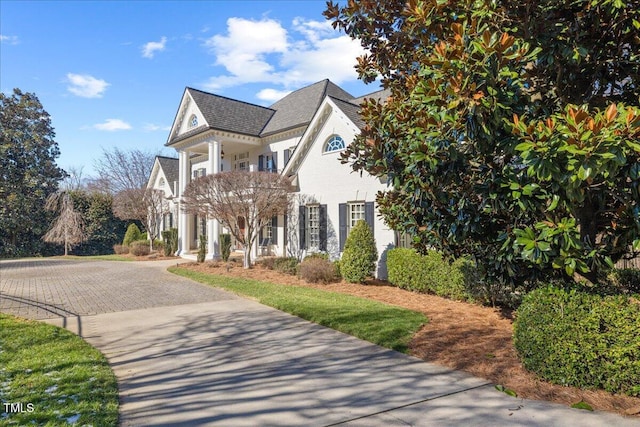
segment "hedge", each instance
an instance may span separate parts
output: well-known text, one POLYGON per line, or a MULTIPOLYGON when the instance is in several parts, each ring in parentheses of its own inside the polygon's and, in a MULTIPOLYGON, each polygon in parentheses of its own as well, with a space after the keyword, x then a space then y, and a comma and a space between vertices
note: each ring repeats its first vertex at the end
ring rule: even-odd
POLYGON ((429 293, 448 298, 460 300, 473 300, 473 295, 468 289, 470 285, 467 271, 472 264, 469 260, 457 259, 453 264, 449 264, 438 251, 430 251, 425 255, 418 254, 415 250, 406 248, 395 248, 388 251, 387 259, 388 280, 394 285, 407 290, 424 293, 429 293))
POLYGON ((623 393, 633 396, 640 396, 640 300, 624 295, 608 296, 595 295, 584 291, 559 289, 550 285, 533 291, 526 296, 518 310, 514 326, 514 345, 525 367, 545 379, 557 384, 587 388, 599 388, 614 393, 623 393))

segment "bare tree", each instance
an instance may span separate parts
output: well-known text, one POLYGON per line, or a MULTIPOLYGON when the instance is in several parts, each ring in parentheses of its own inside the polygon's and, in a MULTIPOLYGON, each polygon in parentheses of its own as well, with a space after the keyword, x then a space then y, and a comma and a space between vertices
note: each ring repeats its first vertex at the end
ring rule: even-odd
POLYGON ((139 220, 143 226, 147 225, 148 208, 145 200, 146 185, 152 170, 156 154, 135 149, 127 152, 116 147, 110 150, 103 149, 102 157, 97 160, 94 165, 99 177, 91 181, 90 188, 110 194, 114 197, 113 208, 114 213, 118 218, 139 220))
POLYGON ((153 240, 159 237, 159 235, 161 226, 164 215, 169 212, 169 204, 165 197, 164 191, 150 188, 148 188, 145 193, 143 199, 148 211, 147 216, 147 230, 150 241, 150 249, 153 250, 153 240))
POLYGON ((262 227, 271 223, 273 216, 283 214, 287 211, 290 201, 290 194, 293 190, 289 179, 278 174, 267 172, 230 171, 205 176, 191 181, 186 188, 181 203, 182 208, 185 212, 220 221, 244 246, 244 255, 243 268, 251 268, 251 250, 257 238, 262 227))
POLYGON ((64 244, 64 255, 67 256, 72 247, 86 240, 87 236, 85 230, 84 220, 79 212, 75 211, 69 191, 55 193, 48 197, 45 206, 47 210, 58 212, 58 216, 54 222, 50 230, 43 236, 43 240, 47 242, 64 244))

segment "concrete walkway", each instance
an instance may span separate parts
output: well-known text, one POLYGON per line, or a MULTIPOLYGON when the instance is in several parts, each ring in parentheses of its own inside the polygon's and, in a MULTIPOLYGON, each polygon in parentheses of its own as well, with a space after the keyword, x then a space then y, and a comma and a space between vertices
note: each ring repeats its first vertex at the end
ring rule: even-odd
POLYGON ((51 311, 62 310, 46 321, 74 330, 107 356, 119 381, 121 405, 121 426, 192 426, 209 425, 232 426, 320 426, 337 425, 360 426, 575 426, 639 426, 640 418, 577 410, 558 405, 509 397, 484 380, 449 370, 379 347, 264 306, 166 273, 167 262, 140 263, 92 262, 88 272, 86 262, 50 261, 67 263, 58 265, 32 264, 27 268, 19 262, 11 264, 0 262, 0 310, 27 313, 41 313, 32 306, 42 305, 51 311), (125 311, 116 311, 108 300, 97 304, 105 310, 97 313, 90 300, 110 298, 109 287, 123 287, 136 298, 118 298, 125 311), (80 293, 84 287, 92 289, 90 297, 73 299, 78 308, 68 301, 46 299, 54 286, 80 293), (190 301, 174 294, 183 290, 199 301, 190 301), (73 279, 75 272, 88 275, 81 280, 73 279), (62 267, 57 277, 44 277, 62 267), (23 289, 23 295, 14 295, 17 289, 23 289), (17 307, 20 301, 28 307, 17 307))

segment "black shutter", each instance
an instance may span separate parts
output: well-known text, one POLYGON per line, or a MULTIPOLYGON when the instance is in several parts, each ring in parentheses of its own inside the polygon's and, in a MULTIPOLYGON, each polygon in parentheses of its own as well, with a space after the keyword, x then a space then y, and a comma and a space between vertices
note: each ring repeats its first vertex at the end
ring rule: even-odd
POLYGON ((299 239, 300 245, 299 249, 304 250, 306 245, 305 238, 306 229, 305 222, 306 207, 304 206, 299 206, 298 224, 299 226, 299 239))
POLYGON ((342 202, 339 206, 339 237, 340 251, 343 251, 346 240, 347 234, 347 204, 342 202))
POLYGON ((319 247, 320 251, 327 251, 327 205, 325 204, 319 206, 319 247))
POLYGON ((264 169, 264 155, 259 155, 258 158, 258 171, 263 171, 264 169))
POLYGON ((272 168, 271 172, 277 172, 277 153, 273 153, 272 156, 272 168))
POLYGON ((375 216, 374 209, 374 202, 366 202, 365 205, 365 220, 371 229, 372 233, 374 232, 374 220, 375 222, 374 214, 375 216))
POLYGON ((277 244, 277 239, 278 231, 277 227, 278 223, 278 218, 279 217, 275 216, 272 219, 271 228, 272 226, 272 233, 271 244, 277 244))
POLYGON ((285 149, 284 152, 284 165, 285 167, 288 163, 290 158, 290 153, 291 155, 290 149, 285 149))

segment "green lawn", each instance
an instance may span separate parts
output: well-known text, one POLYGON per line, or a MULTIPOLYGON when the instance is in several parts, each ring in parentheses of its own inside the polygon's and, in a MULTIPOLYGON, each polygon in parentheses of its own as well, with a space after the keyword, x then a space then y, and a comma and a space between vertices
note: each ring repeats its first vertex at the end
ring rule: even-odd
POLYGON ((427 318, 421 313, 363 298, 305 287, 280 285, 266 282, 208 274, 177 267, 170 267, 170 272, 210 285, 225 289, 241 295, 252 297, 264 304, 308 320, 397 351, 406 352, 409 341, 419 328, 427 322, 427 318))
POLYGON ((22 426, 26 425, 55 426, 75 425, 116 426, 118 418, 118 395, 116 379, 104 356, 76 335, 64 329, 38 322, 21 319, 0 313, 0 403, 0 426, 22 426), (22 412, 7 413, 4 403, 22 403, 22 412))

